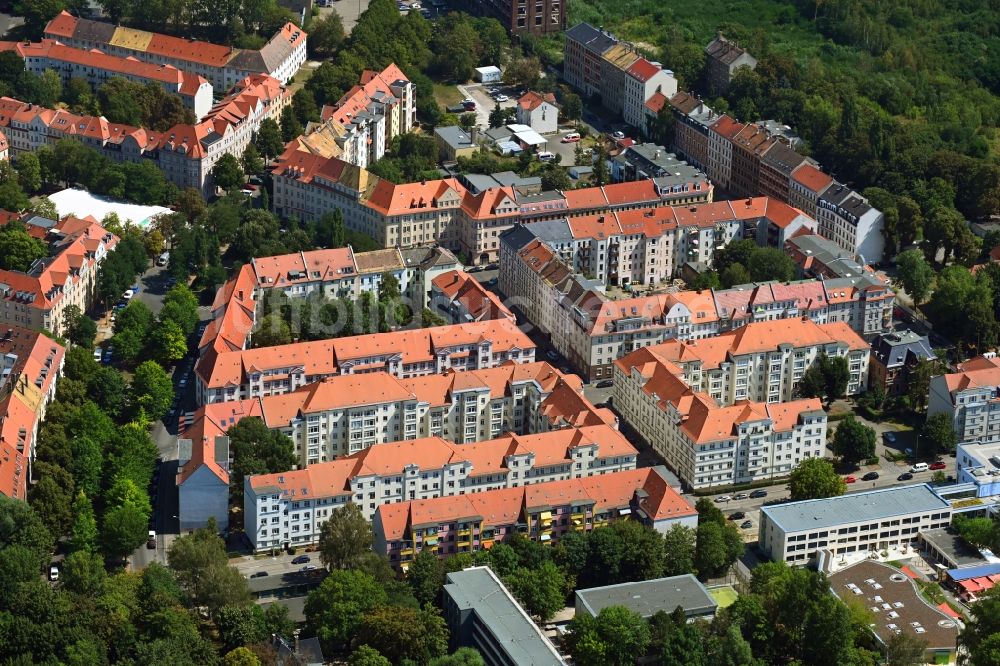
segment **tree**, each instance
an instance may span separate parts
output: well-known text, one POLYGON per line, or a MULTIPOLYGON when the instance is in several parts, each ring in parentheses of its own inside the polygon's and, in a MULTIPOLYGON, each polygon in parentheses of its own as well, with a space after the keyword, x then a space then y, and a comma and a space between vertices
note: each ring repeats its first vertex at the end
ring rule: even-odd
POLYGON ((562 102, 561 115, 568 120, 576 120, 582 118, 583 105, 580 96, 572 92, 566 92, 562 98, 562 102))
POLYGON ((177 323, 186 336, 193 333, 198 324, 198 299, 186 284, 177 284, 166 293, 159 317, 161 321, 171 320, 177 323))
POLYGON ((960 648, 964 648, 965 654, 962 663, 966 666, 994 666, 998 663, 997 657, 1000 652, 1000 643, 997 639, 1000 634, 1000 589, 993 588, 979 599, 970 609, 970 617, 959 637, 960 648))
POLYGON ((241 420, 227 430, 227 435, 230 439, 230 450, 233 460, 232 472, 233 478, 233 490, 237 497, 242 497, 243 480, 247 475, 276 473, 290 470, 298 461, 294 451, 294 444, 286 435, 270 430, 259 417, 249 417, 241 420))
POLYGON ((41 188, 42 184, 40 163, 38 157, 33 153, 27 152, 18 156, 16 167, 18 178, 18 182, 22 190, 29 194, 33 194, 41 188))
POLYGON ((345 30, 340 15, 336 12, 331 12, 321 19, 314 21, 308 26, 309 34, 308 47, 313 56, 330 56, 340 48, 345 38, 345 30))
POLYGON ((254 142, 260 154, 268 161, 281 154, 284 148, 285 143, 282 138, 282 129, 272 118, 268 118, 261 121, 257 134, 254 137, 254 142))
POLYGON ((97 326, 93 319, 84 315, 80 315, 70 327, 68 331, 70 341, 77 345, 87 348, 92 347, 97 333, 97 326))
POLYGON ((946 373, 945 364, 937 358, 919 359, 916 365, 909 374, 907 385, 907 400, 914 411, 920 412, 925 409, 929 394, 930 384, 932 377, 946 373))
POLYGON ((306 630, 308 635, 314 635, 320 640, 324 651, 329 653, 341 649, 350 642, 353 637, 364 635, 366 643, 372 644, 367 635, 358 632, 358 628, 364 615, 385 604, 388 598, 384 589, 369 574, 348 570, 335 570, 326 577, 318 588, 309 593, 305 603, 306 630))
POLYGON ((763 247, 765 248, 757 248, 751 256, 746 267, 753 281, 766 281, 770 280, 787 281, 791 280, 795 277, 796 267, 792 259, 783 251, 777 248, 763 247))
POLYGON ((925 652, 928 644, 926 640, 921 639, 907 632, 902 632, 892 635, 886 645, 887 666, 916 666, 926 663, 925 652))
POLYGON ((215 185, 223 190, 228 191, 241 187, 245 181, 245 175, 238 159, 231 154, 226 153, 220 158, 213 167, 211 173, 215 185))
POLYGON ((424 549, 416 555, 407 570, 406 575, 406 581, 410 587, 414 596, 422 606, 437 603, 440 592, 445 580, 445 573, 442 560, 429 550, 424 549))
POLYGON ((170 378, 160 365, 153 361, 147 361, 137 366, 130 388, 130 403, 134 409, 142 408, 150 419, 160 419, 167 413, 174 400, 174 391, 170 378))
POLYGON ((98 535, 97 523, 91 502, 85 493, 79 490, 73 503, 73 521, 69 535, 69 551, 74 552, 83 550, 90 551, 96 550, 98 535))
POLYGON ((644 655, 651 639, 649 625, 639 614, 622 606, 609 606, 602 609, 596 617, 583 613, 577 615, 569 624, 570 633, 566 637, 567 645, 575 663, 581 666, 631 666, 644 655))
POLYGON ((120 559, 124 558, 146 541, 148 514, 143 513, 140 509, 132 505, 123 505, 112 508, 105 512, 101 526, 101 540, 103 551, 109 558, 120 559))
POLYGON ((752 282, 752 278, 749 271, 740 263, 733 263, 724 269, 720 275, 720 281, 724 287, 729 288, 737 285, 746 284, 752 282))
POLYGON ((318 547, 323 565, 330 569, 352 569, 372 549, 373 535, 371 527, 358 506, 352 502, 339 509, 332 511, 331 516, 321 527, 318 547))
POLYGON ((503 109, 501 108, 499 103, 496 103, 494 107, 491 111, 488 118, 488 123, 490 128, 499 128, 506 124, 506 115, 503 109))
POLYGON ((446 653, 448 645, 448 629, 441 615, 431 607, 421 610, 405 607, 394 607, 382 606, 371 611, 362 617, 357 629, 357 635, 364 637, 363 641, 385 656, 393 663, 400 663, 407 659, 418 663, 425 663, 446 653))
POLYGON ((245 578, 234 568, 229 566, 224 542, 218 535, 215 520, 210 518, 208 526, 177 539, 172 543, 168 552, 168 561, 171 569, 175 572, 177 580, 192 606, 205 606, 213 617, 225 606, 241 606, 249 604, 250 596, 245 578))
MULTIPOLYGON (((208 209, 201 191, 193 187, 187 187, 179 192, 174 202, 177 212, 182 215, 190 225, 208 209)), ((155 218, 159 229, 167 239, 172 240, 178 225, 171 215, 164 214, 155 218)), ((262 124, 269 122, 273 124, 273 120, 265 119, 262 124)))
POLYGON ((791 499, 795 500, 816 499, 842 495, 846 489, 846 485, 843 479, 835 472, 832 464, 829 460, 822 458, 809 458, 802 461, 796 469, 792 471, 789 480, 791 499))
POLYGON ((936 413, 927 417, 924 426, 920 432, 921 448, 925 453, 947 453, 954 452, 958 441, 958 436, 955 430, 950 414, 944 413, 936 413))
POLYGON ((103 559, 100 555, 94 552, 85 550, 80 550, 69 554, 63 562, 61 579, 65 588, 76 594, 91 597, 97 597, 103 592, 107 579, 103 559))
POLYGON ((257 330, 253 332, 253 341, 256 347, 266 347, 290 344, 292 340, 292 336, 290 328, 287 322, 281 317, 280 313, 272 313, 262 318, 258 325, 257 330))
POLYGON ((876 432, 856 419, 853 414, 849 414, 846 418, 838 423, 833 441, 833 452, 843 460, 853 464, 875 457, 877 437, 876 432))
POLYGON ((565 606, 565 600, 568 586, 565 574, 556 564, 550 561, 545 561, 538 567, 533 569, 521 568, 505 581, 512 594, 519 600, 528 613, 537 617, 542 622, 546 622, 565 606))
MULTIPOLYGON (((32 237, 28 234, 20 223, 11 222, 0 229, 0 268, 10 270, 25 272, 36 261, 48 255, 48 249, 43 242, 32 237)), ((10 210, 19 210, 17 209, 6 208, 10 210)))
POLYGON ((365 644, 363 644, 352 653, 348 659, 348 666, 391 666, 391 662, 376 650, 365 644))
POLYGON ((744 548, 741 535, 735 525, 727 521, 721 524, 715 521, 701 522, 696 531, 696 545, 694 555, 694 566, 700 576, 709 577, 720 575, 742 554, 744 548))
POLYGON ((304 129, 298 119, 297 119, 291 106, 286 106, 282 111, 280 118, 280 126, 283 144, 289 142, 303 134, 304 129))
POLYGON ((39 480, 29 488, 28 500, 51 533, 60 536, 66 534, 71 526, 73 518, 72 507, 74 495, 74 484, 72 475, 61 467, 43 462, 35 462, 34 473, 39 480))
POLYGON ((935 277, 935 271, 925 258, 923 253, 916 249, 912 249, 900 253, 896 258, 899 282, 917 305, 925 301, 928 296, 935 277))
POLYGON ((245 647, 238 647, 226 653, 223 660, 224 666, 261 666, 262 663, 259 657, 245 647))
POLYGON ((268 638, 263 608, 255 603, 246 605, 228 605, 221 607, 215 618, 215 622, 226 650, 232 650, 240 646, 263 642, 268 638))
POLYGON ((243 172, 248 175, 254 175, 263 171, 265 164, 258 150, 253 143, 249 143, 245 149, 240 161, 243 172))
POLYGON ((186 334, 175 321, 168 319, 155 328, 150 337, 150 352, 156 361, 163 365, 168 365, 185 357, 188 351, 186 334))
POLYGON ((664 534, 664 576, 673 576, 691 573, 694 569, 694 559, 696 544, 696 531, 692 528, 680 525, 675 525, 664 534))
POLYGON ((468 647, 461 647, 452 654, 432 659, 427 666, 486 666, 484 659, 476 649, 468 647))
POLYGON ((30 34, 40 36, 47 23, 67 7, 63 0, 18 0, 14 8, 16 14, 24 17, 24 23, 30 34))

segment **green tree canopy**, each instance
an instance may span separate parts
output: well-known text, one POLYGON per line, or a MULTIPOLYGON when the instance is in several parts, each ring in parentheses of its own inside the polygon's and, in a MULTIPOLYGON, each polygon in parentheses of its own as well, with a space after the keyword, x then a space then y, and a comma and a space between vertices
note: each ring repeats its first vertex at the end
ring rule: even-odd
POLYGON ((823 498, 841 495, 846 491, 846 485, 843 479, 835 472, 832 464, 829 460, 822 458, 807 458, 801 462, 797 468, 790 474, 789 483, 792 500, 798 500, 823 498))
POLYGON ((371 527, 358 506, 352 502, 339 509, 332 511, 329 519, 321 526, 319 541, 320 558, 329 569, 352 569, 372 550, 373 536, 371 527))
POLYGON ((355 636, 365 636, 364 642, 372 645, 367 635, 359 633, 358 629, 363 617, 388 601, 385 591, 369 574, 351 570, 333 570, 323 581, 319 587, 309 593, 305 604, 306 632, 319 638, 325 652, 343 649, 355 636))
POLYGON ((833 441, 833 452, 845 461, 856 464, 861 461, 875 457, 877 437, 874 430, 857 420, 852 413, 837 424, 836 431, 833 441))

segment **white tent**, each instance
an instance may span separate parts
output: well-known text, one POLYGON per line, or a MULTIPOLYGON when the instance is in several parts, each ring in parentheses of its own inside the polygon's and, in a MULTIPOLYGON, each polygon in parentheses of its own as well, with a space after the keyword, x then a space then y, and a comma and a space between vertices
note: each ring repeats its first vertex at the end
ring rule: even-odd
POLYGON ((109 212, 114 212, 123 224, 127 221, 144 228, 150 224, 151 218, 164 213, 171 213, 170 209, 160 206, 152 206, 133 204, 122 202, 105 197, 94 195, 84 190, 71 188, 52 194, 48 198, 55 206, 60 218, 70 215, 81 217, 92 216, 100 222, 109 212))
POLYGON ((499 67, 493 66, 484 66, 475 69, 475 79, 482 83, 493 83, 500 82, 502 78, 502 73, 499 67))

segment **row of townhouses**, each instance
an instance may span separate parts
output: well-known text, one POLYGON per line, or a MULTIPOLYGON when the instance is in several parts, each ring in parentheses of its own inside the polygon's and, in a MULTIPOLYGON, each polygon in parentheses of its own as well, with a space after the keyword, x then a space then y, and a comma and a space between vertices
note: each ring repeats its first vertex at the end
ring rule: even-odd
POLYGON ((162 65, 111 55, 95 50, 88 50, 71 47, 49 39, 45 39, 38 43, 22 42, 0 42, 0 51, 10 51, 18 54, 24 61, 26 70, 38 75, 48 70, 56 72, 66 84, 72 77, 88 81, 95 89, 110 79, 116 77, 143 84, 154 83, 160 86, 168 93, 178 96, 198 120, 207 115, 213 105, 213 87, 205 77, 168 65, 162 65))
POLYGON ((634 520, 665 533, 676 525, 694 528, 697 523, 697 511, 670 486, 663 470, 654 467, 621 471, 594 477, 574 478, 470 494, 382 505, 377 509, 373 523, 376 552, 386 555, 395 567, 406 570, 415 555, 427 549, 441 557, 487 549, 517 533, 540 543, 556 543, 563 534, 572 531, 588 531, 618 520, 634 520))
POLYGON ((286 23, 260 50, 242 49, 145 31, 76 17, 63 10, 46 25, 43 37, 80 49, 89 51, 95 49, 107 54, 159 65, 166 65, 204 77, 216 90, 227 90, 246 78, 262 74, 275 78, 282 84, 287 83, 305 62, 307 34, 293 23, 286 23))
POLYGON ((605 425, 563 429, 530 435, 509 434, 474 444, 455 444, 439 437, 433 437, 378 444, 350 456, 283 473, 247 476, 244 482, 244 528, 255 550, 317 542, 321 529, 333 511, 353 501, 370 521, 380 505, 489 491, 560 480, 588 477, 636 468, 637 452, 616 428, 605 425))
MULTIPOLYGON (((46 244, 49 256, 37 260, 25 272, 14 270, 0 270, 0 324, 55 332, 60 335, 67 335, 63 320, 65 309, 71 304, 84 312, 88 311, 96 298, 97 278, 100 265, 118 243, 118 237, 106 230, 91 217, 83 218, 68 217, 58 222, 32 215, 23 221, 30 236, 46 244)), ((5 224, 18 216, 6 214, 5 224)))
POLYGON ((299 147, 294 141, 271 170, 274 183, 273 209, 280 217, 310 220, 336 210, 342 211, 346 228, 371 236, 379 246, 404 248, 436 244, 466 256, 469 263, 488 263, 498 259, 500 233, 517 223, 618 211, 658 209, 662 207, 696 205, 712 201, 712 185, 702 177, 680 178, 672 176, 563 191, 524 193, 513 185, 497 185, 483 189, 470 188, 464 179, 452 178, 397 184, 377 178, 364 169, 337 158, 324 156, 299 147))
POLYGON ((211 172, 218 159, 227 154, 240 158, 265 118, 277 120, 282 110, 291 100, 291 94, 278 80, 267 75, 259 74, 244 78, 195 125, 180 124, 161 132, 109 122, 104 117, 82 116, 63 110, 54 110, 6 97, 0 98, 0 125, 9 140, 13 159, 23 153, 36 151, 44 145, 52 145, 64 138, 75 138, 115 162, 137 162, 144 159, 151 160, 171 182, 182 188, 192 187, 206 193, 212 190, 211 172))
POLYGON ((448 370, 478 370, 496 367, 509 362, 530 363, 535 359, 535 344, 509 319, 503 319, 319 340, 271 347, 205 353, 195 366, 198 404, 205 404, 283 394, 332 376, 385 372, 401 379, 438 374, 448 370))
POLYGON ((563 78, 586 97, 598 95, 607 109, 622 116, 627 124, 644 129, 646 120, 646 102, 657 93, 670 98, 677 90, 677 82, 672 72, 641 56, 633 45, 620 41, 611 35, 586 23, 580 23, 565 32, 563 78))
POLYGON ((516 364, 510 363, 491 368, 400 378, 386 372, 331 376, 284 394, 209 404, 199 409, 184 438, 198 441, 220 435, 245 416, 259 416, 268 426, 290 436, 303 466, 352 454, 378 443, 437 436, 461 444, 495 438, 506 432, 526 434, 570 426, 594 425, 616 422, 609 411, 596 409, 582 395, 582 383, 573 375, 564 375, 543 361, 516 364))
POLYGON ((678 291, 613 299, 605 293, 605 282, 577 272, 558 250, 534 236, 533 230, 542 223, 520 226, 504 234, 499 273, 500 289, 507 297, 507 305, 520 310, 529 321, 550 338, 551 343, 581 374, 594 380, 612 377, 614 361, 635 349, 673 339, 692 340, 707 338, 756 322, 808 318, 817 323, 842 323, 859 335, 872 338, 890 328, 894 293, 878 275, 866 270, 857 275, 782 283, 775 282, 741 285, 725 290, 678 291))
POLYGON ((44 418, 47 406, 54 399, 57 380, 63 366, 65 348, 40 332, 19 326, 6 325, 0 334, 0 495, 12 499, 25 500, 35 453, 34 449, 40 424, 44 418))
POLYGON ((869 345, 843 323, 820 325, 806 319, 791 319, 786 321, 753 323, 717 337, 687 342, 673 341, 639 349, 615 361, 615 404, 624 420, 638 432, 677 473, 680 478, 694 488, 740 484, 787 476, 803 459, 822 456, 826 442, 827 417, 818 399, 797 399, 796 389, 804 373, 821 355, 846 358, 850 369, 847 394, 856 394, 866 389, 869 358, 869 345))
POLYGON ((788 127, 769 121, 743 124, 724 114, 717 114, 698 98, 688 93, 680 92, 665 100, 655 100, 660 106, 667 104, 675 117, 674 150, 693 165, 703 168, 714 184, 737 197, 764 196, 786 202, 817 220, 819 233, 854 254, 861 255, 864 263, 878 263, 884 259, 884 216, 862 196, 821 171, 815 161, 795 151, 798 140, 788 127))

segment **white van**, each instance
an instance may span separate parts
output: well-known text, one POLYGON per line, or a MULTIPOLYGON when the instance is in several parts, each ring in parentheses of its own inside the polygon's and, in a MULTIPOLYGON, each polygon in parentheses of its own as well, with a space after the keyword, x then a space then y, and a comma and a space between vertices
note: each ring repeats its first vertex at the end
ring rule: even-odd
POLYGON ((910 470, 911 473, 917 473, 924 472, 929 470, 929 464, 922 462, 913 465, 910 470))
POLYGON ((170 255, 169 251, 165 251, 159 255, 157 262, 157 266, 166 266, 169 260, 170 255))
POLYGON ((548 151, 538 152, 537 156, 538 160, 543 162, 552 160, 555 158, 555 154, 548 151))

